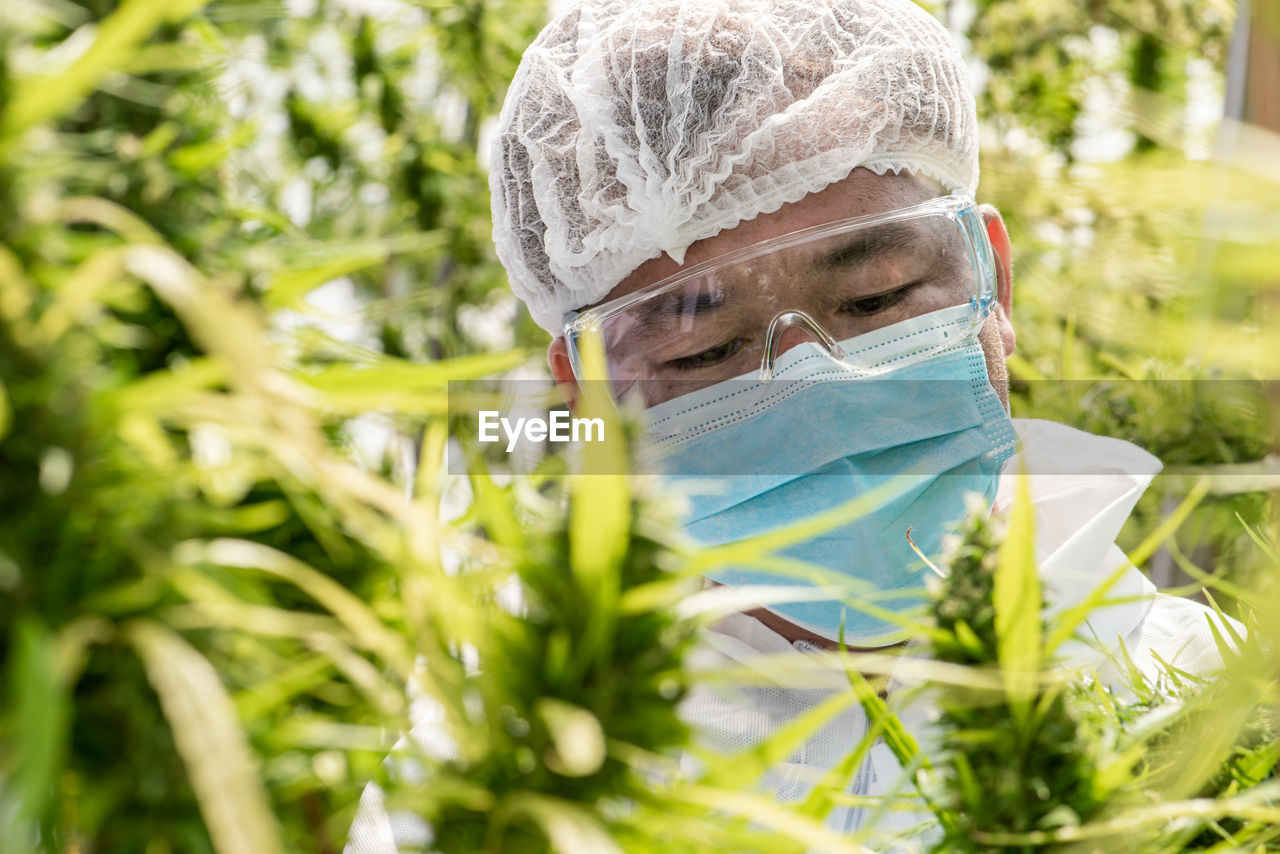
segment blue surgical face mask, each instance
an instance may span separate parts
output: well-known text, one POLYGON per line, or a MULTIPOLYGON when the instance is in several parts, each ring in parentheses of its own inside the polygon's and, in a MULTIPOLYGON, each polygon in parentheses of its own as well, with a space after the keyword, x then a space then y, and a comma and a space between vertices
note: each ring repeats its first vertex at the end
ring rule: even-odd
MULTIPOLYGON (((1012 423, 988 378, 984 353, 972 329, 971 315, 962 307, 928 314, 839 343, 849 358, 839 363, 815 342, 796 345, 781 355, 768 382, 745 375, 665 402, 646 410, 650 439, 645 452, 666 478, 691 497, 686 529, 698 541, 712 546, 733 542, 797 523, 849 502, 880 486, 898 495, 860 518, 779 552, 848 581, 843 598, 773 604, 768 608, 796 625, 833 640, 841 633, 850 645, 869 646, 891 642, 903 632, 894 622, 858 610, 853 603, 866 602, 898 614, 918 606, 927 567, 907 538, 931 560, 937 556, 945 534, 965 514, 967 494, 991 504, 1002 465, 1013 452, 1016 440, 1012 423)), ((813 587, 821 582, 744 567, 727 567, 710 573, 711 579, 732 586, 755 585, 813 587)))

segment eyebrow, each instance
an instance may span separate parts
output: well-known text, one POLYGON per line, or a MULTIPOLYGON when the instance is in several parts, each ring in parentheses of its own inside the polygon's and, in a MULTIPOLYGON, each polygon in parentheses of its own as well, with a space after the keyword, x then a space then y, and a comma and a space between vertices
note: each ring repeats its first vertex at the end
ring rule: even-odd
POLYGON ((714 312, 726 304, 721 294, 715 294, 700 290, 694 299, 661 299, 638 303, 630 309, 635 321, 634 333, 643 335, 677 317, 704 315, 714 312))
POLYGON ((828 272, 862 265, 920 242, 925 236, 916 224, 907 222, 896 222, 857 231, 848 242, 838 248, 812 259, 812 267, 821 272, 828 272))
MULTIPOLYGON (((829 252, 821 254, 809 261, 811 268, 821 272, 826 272, 858 266, 920 242, 925 236, 917 224, 909 222, 895 222, 859 230, 843 245, 829 252)), ((635 322, 632 334, 645 335, 665 325, 675 318, 710 314, 725 305, 725 301, 715 299, 713 295, 700 290, 690 309, 690 300, 666 299, 639 302, 630 309, 635 322)))

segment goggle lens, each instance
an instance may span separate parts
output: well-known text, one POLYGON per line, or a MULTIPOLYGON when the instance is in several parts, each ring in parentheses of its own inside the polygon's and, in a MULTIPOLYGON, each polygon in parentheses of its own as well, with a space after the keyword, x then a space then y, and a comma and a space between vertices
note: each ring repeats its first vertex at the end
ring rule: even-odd
MULTIPOLYGON (((634 395, 647 407, 734 378, 761 372, 786 348, 802 340, 817 340, 831 352, 831 343, 846 341, 922 315, 963 306, 972 307, 975 333, 988 308, 993 288, 990 252, 975 207, 949 199, 886 215, 837 223, 788 235, 697 267, 599 309, 584 313, 578 322, 594 322, 602 335, 610 379, 619 398, 634 395)), ((847 355, 837 347, 831 356, 853 368, 859 367, 856 346, 847 355)))

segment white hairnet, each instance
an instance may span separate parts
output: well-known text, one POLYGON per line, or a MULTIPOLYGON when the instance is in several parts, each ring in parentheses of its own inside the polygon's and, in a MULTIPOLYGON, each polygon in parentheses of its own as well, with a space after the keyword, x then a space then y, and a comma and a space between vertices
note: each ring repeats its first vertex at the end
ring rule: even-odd
POLYGON ((962 58, 943 26, 909 0, 586 0, 549 24, 525 53, 508 93, 493 146, 491 183, 495 245, 515 290, 539 325, 556 335, 564 312, 597 302, 641 263, 666 251, 679 263, 690 244, 822 189, 862 165, 879 173, 904 170, 938 180, 951 192, 973 194, 978 178, 976 111, 962 58))

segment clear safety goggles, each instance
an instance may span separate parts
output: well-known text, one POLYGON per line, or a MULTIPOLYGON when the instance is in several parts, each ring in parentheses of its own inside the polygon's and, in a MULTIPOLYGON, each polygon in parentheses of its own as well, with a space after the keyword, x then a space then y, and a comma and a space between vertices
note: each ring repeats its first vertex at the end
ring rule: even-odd
MULTIPOLYGON (((976 336, 995 299, 995 269, 991 247, 976 203, 964 196, 947 196, 893 211, 841 220, 797 231, 700 263, 640 290, 592 308, 566 313, 564 334, 575 375, 584 380, 579 343, 589 328, 599 332, 614 396, 620 401, 635 398, 646 408, 730 379, 769 381, 781 354, 799 341, 814 341, 832 361, 849 370, 875 372, 878 368, 870 351, 849 344, 860 336, 934 312, 961 317, 956 337, 976 336)), ((927 357, 946 345, 924 336, 918 350, 899 355, 895 366, 927 357)))

